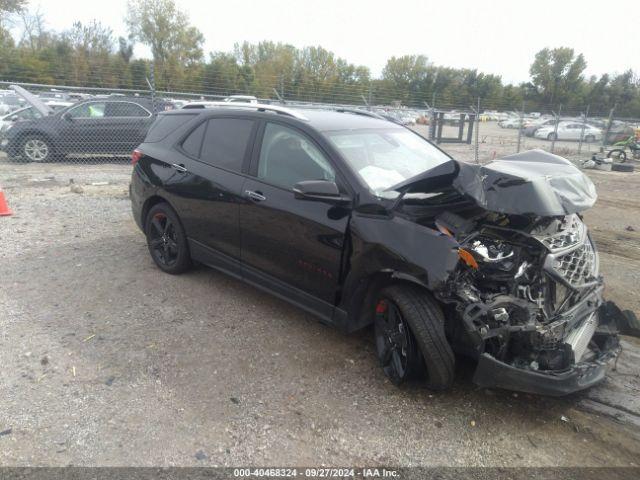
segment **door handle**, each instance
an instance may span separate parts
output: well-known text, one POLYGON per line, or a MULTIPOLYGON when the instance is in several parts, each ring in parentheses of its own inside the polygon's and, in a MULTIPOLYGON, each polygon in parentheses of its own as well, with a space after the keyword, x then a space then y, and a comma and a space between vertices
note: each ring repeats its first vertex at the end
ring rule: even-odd
POLYGON ((187 172, 187 170, 184 166, 183 164, 171 164, 171 167, 180 172, 183 173, 187 172))
POLYGON ((245 190, 245 195, 252 200, 259 202, 266 200, 266 197, 260 192, 245 190))

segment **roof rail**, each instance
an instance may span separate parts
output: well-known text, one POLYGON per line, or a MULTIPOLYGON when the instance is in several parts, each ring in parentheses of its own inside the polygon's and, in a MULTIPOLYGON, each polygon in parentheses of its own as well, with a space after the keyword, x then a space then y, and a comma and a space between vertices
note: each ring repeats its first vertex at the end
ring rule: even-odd
POLYGON ((259 111, 270 111, 302 120, 308 121, 308 118, 300 113, 288 108, 272 105, 256 103, 228 102, 206 102, 206 108, 215 107, 240 108, 255 109, 259 111))
POLYGON ((384 117, 374 112, 368 111, 355 108, 346 108, 340 107, 333 110, 342 113, 350 113, 364 116, 379 119, 386 120, 384 117))

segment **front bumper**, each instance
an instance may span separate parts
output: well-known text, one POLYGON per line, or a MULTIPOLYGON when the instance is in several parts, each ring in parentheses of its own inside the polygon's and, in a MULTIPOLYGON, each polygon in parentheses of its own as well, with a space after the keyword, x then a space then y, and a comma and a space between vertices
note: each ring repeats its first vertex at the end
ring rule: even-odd
POLYGON ((499 388, 537 394, 553 396, 561 396, 576 392, 593 386, 604 380, 608 367, 608 363, 618 355, 620 348, 617 336, 617 326, 612 324, 598 311, 599 326, 591 340, 599 345, 596 352, 587 360, 576 363, 561 371, 549 370, 534 370, 516 367, 501 361, 486 353, 481 355, 473 378, 474 383, 482 387, 499 388))
POLYGON ((549 371, 545 372, 526 370, 509 365, 498 360, 486 353, 481 356, 473 379, 474 383, 482 387, 498 388, 536 394, 554 396, 561 396, 576 392, 593 386, 604 380, 606 374, 608 360, 616 357, 616 353, 604 359, 578 363, 566 371, 560 372, 549 371))

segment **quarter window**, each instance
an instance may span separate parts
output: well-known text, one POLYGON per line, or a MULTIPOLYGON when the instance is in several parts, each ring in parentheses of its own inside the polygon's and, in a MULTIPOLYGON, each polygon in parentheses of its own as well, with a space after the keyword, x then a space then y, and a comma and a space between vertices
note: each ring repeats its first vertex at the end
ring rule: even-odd
POLYGON ((322 180, 335 181, 335 172, 323 153, 308 139, 303 135, 295 130, 278 124, 269 123, 266 127, 262 143, 258 168, 258 177, 272 184, 289 189, 299 182, 309 180, 322 180))
POLYGON ((203 122, 183 141, 182 146, 183 150, 188 154, 196 158, 200 157, 200 150, 206 127, 207 123, 203 122))
POLYGON ((201 161, 210 165, 224 168, 235 171, 241 171, 254 123, 253 120, 224 118, 216 118, 208 121, 200 156, 201 161))

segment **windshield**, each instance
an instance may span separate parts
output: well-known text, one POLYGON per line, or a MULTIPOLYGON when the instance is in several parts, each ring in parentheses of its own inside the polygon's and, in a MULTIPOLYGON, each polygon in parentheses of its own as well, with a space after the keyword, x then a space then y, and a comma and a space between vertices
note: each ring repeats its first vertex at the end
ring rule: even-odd
POLYGON ((435 147, 418 135, 406 129, 398 128, 381 129, 355 130, 326 132, 327 136, 334 146, 339 150, 353 170, 357 173, 373 193, 380 196, 384 190, 419 174, 451 160, 446 154, 435 147))

